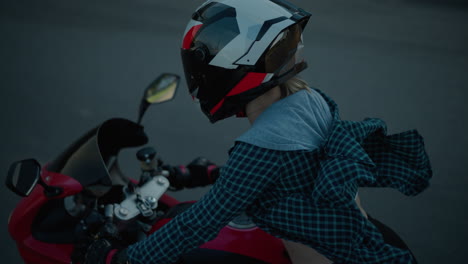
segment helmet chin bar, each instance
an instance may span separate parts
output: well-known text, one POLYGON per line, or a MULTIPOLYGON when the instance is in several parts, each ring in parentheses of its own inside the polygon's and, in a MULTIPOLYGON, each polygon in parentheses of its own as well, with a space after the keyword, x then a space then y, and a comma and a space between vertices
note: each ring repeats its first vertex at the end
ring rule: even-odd
MULTIPOLYGON (((231 96, 227 96, 222 100, 223 105, 219 110, 213 113, 209 112, 213 109, 210 109, 206 102, 200 102, 201 109, 209 119, 212 124, 218 121, 238 114, 244 112, 245 107, 248 103, 269 90, 283 83, 296 75, 296 73, 301 71, 307 67, 307 63, 303 61, 294 66, 294 67, 287 72, 280 76, 276 78, 266 82, 243 93, 231 96)), ((244 115, 245 118, 245 112, 244 115)))

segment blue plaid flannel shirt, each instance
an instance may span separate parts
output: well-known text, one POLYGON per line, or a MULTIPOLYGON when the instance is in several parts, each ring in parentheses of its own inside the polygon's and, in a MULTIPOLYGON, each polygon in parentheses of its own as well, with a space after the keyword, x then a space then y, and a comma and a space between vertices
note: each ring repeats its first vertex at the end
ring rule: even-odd
POLYGON ((180 255, 216 237, 217 233, 231 220, 244 210, 261 229, 277 237, 302 243, 308 245, 338 264, 387 263, 412 263, 412 258, 409 252, 384 243, 381 233, 361 213, 354 200, 358 187, 392 187, 407 195, 415 195, 423 191, 429 184, 432 173, 429 161, 425 151, 422 137, 415 130, 393 135, 386 135, 386 125, 381 119, 367 119, 361 122, 347 121, 340 120, 337 105, 324 94, 317 90, 324 98, 328 104, 333 117, 332 129, 323 147, 312 151, 282 151, 263 148, 238 141, 231 150, 229 158, 218 180, 206 195, 189 209, 172 220, 161 229, 144 240, 128 247, 128 255, 132 264, 161 264, 175 262, 180 255))

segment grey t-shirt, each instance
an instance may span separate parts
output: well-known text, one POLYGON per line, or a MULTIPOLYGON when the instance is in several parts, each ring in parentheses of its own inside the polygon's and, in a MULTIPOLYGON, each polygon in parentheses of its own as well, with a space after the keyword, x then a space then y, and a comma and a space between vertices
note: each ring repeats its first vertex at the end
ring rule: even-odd
POLYGON ((321 95, 313 89, 309 91, 301 90, 274 103, 259 115, 249 130, 235 140, 270 149, 286 151, 305 150, 312 150, 321 146, 327 136, 332 123, 332 117, 329 107, 321 95))

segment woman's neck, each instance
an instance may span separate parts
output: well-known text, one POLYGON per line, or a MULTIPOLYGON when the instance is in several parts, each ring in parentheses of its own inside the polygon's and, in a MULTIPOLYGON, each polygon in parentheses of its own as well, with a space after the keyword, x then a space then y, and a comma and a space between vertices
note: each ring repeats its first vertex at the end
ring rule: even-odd
POLYGON ((254 122, 260 114, 272 104, 277 101, 281 99, 281 91, 279 86, 276 86, 260 96, 250 102, 246 105, 246 114, 248 119, 251 124, 255 123, 254 122))

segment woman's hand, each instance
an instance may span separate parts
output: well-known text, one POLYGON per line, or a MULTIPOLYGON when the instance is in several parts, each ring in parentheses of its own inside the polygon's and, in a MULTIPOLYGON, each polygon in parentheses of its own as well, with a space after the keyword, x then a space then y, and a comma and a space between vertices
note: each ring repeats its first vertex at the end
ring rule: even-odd
POLYGON ((126 249, 121 249, 119 246, 107 239, 98 239, 89 246, 86 253, 85 257, 84 264, 130 264, 126 253, 126 249))
POLYGON ((220 168, 213 163, 207 159, 203 157, 198 157, 186 166, 181 165, 177 166, 163 165, 162 168, 170 172, 168 178, 171 184, 171 187, 175 190, 179 190, 183 188, 188 188, 201 187, 209 185, 214 183, 219 176, 219 172, 220 168))

